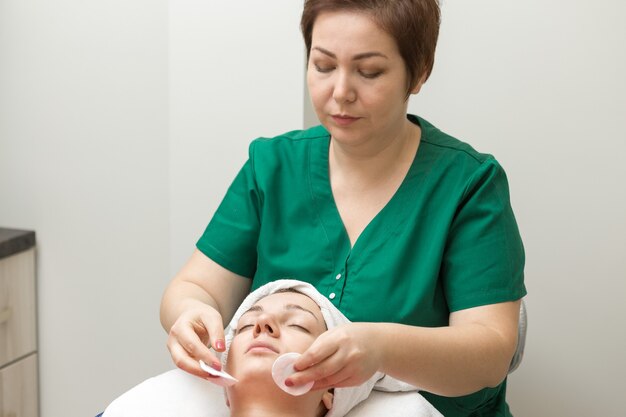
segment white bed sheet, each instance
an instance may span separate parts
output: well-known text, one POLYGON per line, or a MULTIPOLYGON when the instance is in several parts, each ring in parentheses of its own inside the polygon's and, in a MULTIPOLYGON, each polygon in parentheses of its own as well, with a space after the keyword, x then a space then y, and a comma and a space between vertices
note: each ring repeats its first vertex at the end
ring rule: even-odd
MULTIPOLYGON (((105 411, 102 417, 229 417, 229 411, 225 404, 224 394, 222 388, 205 380, 193 376, 179 369, 175 369, 147 380, 136 386, 119 397, 110 404, 105 411)), ((443 417, 440 413, 417 392, 387 392, 373 391, 369 398, 350 411, 345 417, 379 417, 383 415, 387 417, 443 417)))

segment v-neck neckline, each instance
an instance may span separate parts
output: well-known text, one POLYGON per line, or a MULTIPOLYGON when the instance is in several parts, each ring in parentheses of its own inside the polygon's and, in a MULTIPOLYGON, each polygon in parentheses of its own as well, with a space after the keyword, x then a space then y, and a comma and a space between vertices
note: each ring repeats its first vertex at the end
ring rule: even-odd
POLYGON ((330 132, 321 140, 315 141, 312 147, 309 164, 309 175, 311 183, 311 189, 320 218, 330 242, 337 242, 335 253, 346 253, 350 254, 365 250, 370 235, 375 234, 377 241, 386 240, 397 227, 403 223, 403 213, 408 207, 406 197, 411 195, 415 187, 411 187, 408 185, 415 177, 419 170, 421 155, 422 143, 425 138, 424 125, 419 118, 409 116, 409 120, 419 126, 421 130, 421 139, 408 171, 397 189, 386 204, 375 215, 361 232, 352 246, 348 233, 337 206, 332 190, 329 168, 330 132), (381 219, 391 219, 385 222, 381 219))

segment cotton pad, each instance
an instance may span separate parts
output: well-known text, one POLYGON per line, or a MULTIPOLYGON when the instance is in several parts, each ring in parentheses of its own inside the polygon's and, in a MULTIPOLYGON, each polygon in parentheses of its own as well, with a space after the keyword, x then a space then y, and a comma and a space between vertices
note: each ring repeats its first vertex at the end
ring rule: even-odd
POLYGON ((207 378, 209 381, 221 386, 225 387, 234 385, 238 380, 227 373, 223 371, 219 371, 207 365, 204 361, 200 360, 199 363, 201 368, 208 373, 213 376, 217 377, 219 378, 207 378))
POLYGON ((272 367, 272 377, 276 384, 284 391, 294 396, 299 396, 309 392, 314 384, 313 381, 303 385, 289 387, 285 385, 285 380, 296 372, 293 365, 301 355, 299 353, 291 352, 292 353, 287 353, 280 356, 276 359, 272 367))

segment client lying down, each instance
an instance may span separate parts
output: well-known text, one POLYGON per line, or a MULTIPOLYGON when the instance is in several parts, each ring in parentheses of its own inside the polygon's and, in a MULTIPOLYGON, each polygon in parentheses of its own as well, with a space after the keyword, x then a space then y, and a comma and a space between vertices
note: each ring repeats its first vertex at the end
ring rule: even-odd
POLYGON ((417 391, 414 387, 379 373, 360 386, 330 390, 310 390, 310 386, 289 386, 285 384, 293 357, 305 351, 323 332, 349 322, 334 305, 309 284, 292 280, 278 280, 265 285, 250 294, 238 309, 226 330, 226 350, 221 358, 224 370, 238 381, 231 385, 227 377, 214 377, 207 374, 207 380, 225 387, 226 407, 215 398, 216 386, 177 370, 147 381, 122 396, 108 407, 103 417, 148 416, 165 416, 172 412, 152 404, 164 395, 170 397, 168 403, 172 404, 172 384, 186 397, 178 400, 180 406, 176 411, 177 417, 323 417, 368 417, 381 415, 418 417, 441 416, 417 391), (206 404, 204 410, 192 404, 194 402, 206 404), (372 389, 386 392, 373 395, 372 389), (207 395, 214 399, 207 404, 207 395), (149 383, 153 388, 142 386, 149 383), (180 384, 188 386, 186 390, 180 384))

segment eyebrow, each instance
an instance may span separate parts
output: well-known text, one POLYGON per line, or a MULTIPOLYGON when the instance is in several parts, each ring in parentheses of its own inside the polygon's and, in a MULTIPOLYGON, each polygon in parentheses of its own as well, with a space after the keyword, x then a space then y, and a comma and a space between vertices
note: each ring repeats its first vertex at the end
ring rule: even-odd
MULTIPOLYGON (((372 52, 367 52, 361 53, 354 55, 352 59, 355 60, 360 60, 369 58, 374 57, 381 57, 387 59, 388 59, 388 57, 382 53, 374 51, 370 51, 372 52)), ((335 54, 321 47, 313 47, 312 49, 320 52, 330 57, 335 59, 337 58, 335 54)))
MULTIPOLYGON (((284 306, 284 310, 297 310, 305 312, 310 314, 316 321, 316 322, 320 322, 316 315, 311 311, 296 304, 287 304, 284 306)), ((242 316, 250 312, 262 312, 265 310, 259 305, 254 305, 241 315, 242 316)))

